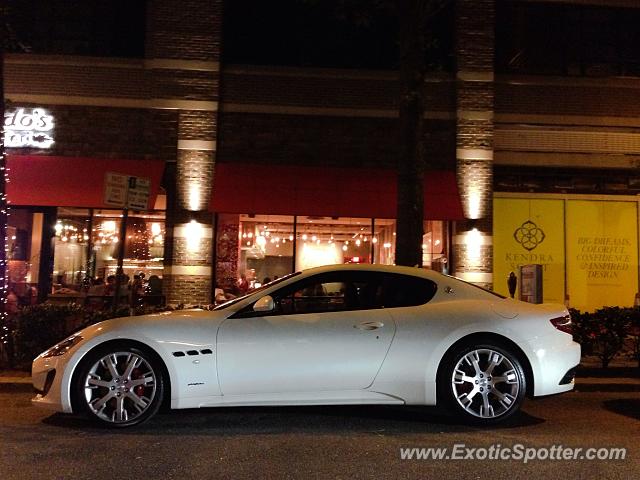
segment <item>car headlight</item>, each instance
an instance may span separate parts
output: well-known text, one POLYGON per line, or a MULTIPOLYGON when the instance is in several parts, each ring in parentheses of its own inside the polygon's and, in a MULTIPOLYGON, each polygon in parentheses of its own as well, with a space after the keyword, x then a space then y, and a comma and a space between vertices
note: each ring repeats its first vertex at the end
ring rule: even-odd
POLYGON ((60 342, 46 351, 40 355, 44 358, 46 358, 63 355, 75 345, 82 341, 83 337, 79 335, 72 335, 72 336, 60 342))

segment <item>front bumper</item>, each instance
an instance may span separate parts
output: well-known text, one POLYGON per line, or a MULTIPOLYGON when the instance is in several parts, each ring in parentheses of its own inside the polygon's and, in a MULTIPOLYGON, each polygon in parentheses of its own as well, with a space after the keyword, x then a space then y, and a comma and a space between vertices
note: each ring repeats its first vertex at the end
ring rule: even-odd
POLYGON ((72 413, 70 402, 62 402, 64 364, 65 366, 64 356, 47 358, 37 357, 32 364, 32 382, 36 395, 32 400, 33 405, 39 407, 58 412, 72 413))

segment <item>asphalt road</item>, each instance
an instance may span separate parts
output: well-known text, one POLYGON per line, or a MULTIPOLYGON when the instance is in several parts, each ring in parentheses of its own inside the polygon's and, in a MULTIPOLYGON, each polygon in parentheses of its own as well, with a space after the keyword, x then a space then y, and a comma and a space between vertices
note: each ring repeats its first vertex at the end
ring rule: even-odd
POLYGON ((591 385, 578 392, 526 402, 523 413, 499 428, 481 429, 464 426, 433 408, 360 406, 276 408, 233 408, 179 411, 159 415, 145 425, 124 431, 112 431, 95 427, 76 417, 50 413, 31 407, 25 386, 0 385, 0 479, 132 479, 335 478, 403 479, 408 478, 510 478, 597 478, 640 479, 640 391, 624 385, 591 385), (625 460, 533 460, 526 464, 515 460, 401 460, 400 448, 445 447, 450 450, 463 443, 466 448, 487 449, 495 443, 504 449, 520 444, 525 448, 539 448, 560 445, 567 447, 596 448, 622 447, 627 449, 625 460))

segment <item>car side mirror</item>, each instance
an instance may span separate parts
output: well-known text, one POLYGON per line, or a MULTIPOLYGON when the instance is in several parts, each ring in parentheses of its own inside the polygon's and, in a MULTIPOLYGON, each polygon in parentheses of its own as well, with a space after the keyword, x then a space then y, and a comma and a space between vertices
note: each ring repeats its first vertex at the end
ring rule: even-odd
POLYGON ((266 295, 254 303, 253 308, 253 312, 268 312, 273 311, 275 307, 275 303, 274 299, 270 295, 266 295))

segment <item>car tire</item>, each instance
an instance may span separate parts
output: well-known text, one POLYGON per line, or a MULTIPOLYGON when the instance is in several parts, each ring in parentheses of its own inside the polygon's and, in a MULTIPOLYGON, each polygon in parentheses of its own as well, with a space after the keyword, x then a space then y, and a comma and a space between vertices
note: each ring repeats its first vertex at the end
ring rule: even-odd
POLYGON ((73 386, 74 392, 74 409, 82 412, 99 425, 117 428, 127 427, 140 424, 150 419, 158 410, 162 402, 164 390, 164 376, 161 362, 153 352, 126 344, 110 344, 91 351, 81 362, 74 376, 73 386))
POLYGON ((526 391, 526 379, 521 361, 512 349, 491 341, 491 343, 467 344, 457 347, 446 355, 440 370, 437 384, 439 401, 456 416, 463 419, 465 423, 477 425, 491 425, 505 420, 517 412, 523 403, 526 391))

